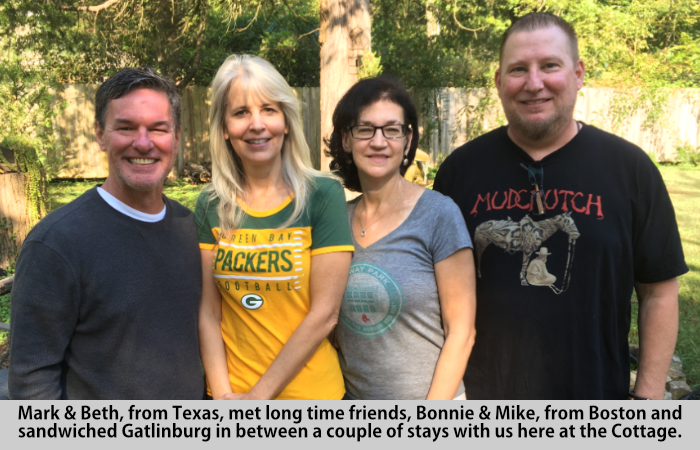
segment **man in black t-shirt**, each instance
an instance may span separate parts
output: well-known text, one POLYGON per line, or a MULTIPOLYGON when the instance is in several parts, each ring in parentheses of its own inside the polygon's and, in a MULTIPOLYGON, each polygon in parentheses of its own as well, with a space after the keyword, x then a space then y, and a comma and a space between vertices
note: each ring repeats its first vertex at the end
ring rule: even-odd
POLYGON ((676 277, 687 272, 672 204, 657 168, 640 148, 622 139, 572 119, 575 103, 585 75, 573 28, 562 19, 550 14, 528 14, 511 25, 503 37, 495 81, 508 124, 468 143, 453 152, 441 166, 433 188, 451 197, 460 207, 475 245, 477 268, 477 338, 464 378, 468 399, 626 399, 629 393, 629 357, 630 299, 634 288, 639 300, 639 366, 634 395, 641 398, 663 399, 665 380, 677 338, 678 286, 676 277))

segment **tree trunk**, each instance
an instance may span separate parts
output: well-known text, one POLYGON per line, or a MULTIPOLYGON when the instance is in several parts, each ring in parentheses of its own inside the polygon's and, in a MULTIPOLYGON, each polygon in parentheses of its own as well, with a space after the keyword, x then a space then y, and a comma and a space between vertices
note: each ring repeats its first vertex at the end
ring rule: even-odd
POLYGON ((427 32, 428 43, 432 44, 440 33, 440 26, 437 15, 435 13, 435 0, 426 0, 426 10, 427 32))
POLYGON ((24 174, 19 173, 0 174, 0 268, 6 269, 15 262, 23 241, 33 224, 27 210, 26 199, 24 187, 24 174))
POLYGON ((321 170, 328 171, 330 159, 325 156, 323 140, 329 137, 332 131, 332 115, 339 100, 352 85, 357 81, 357 67, 362 55, 371 49, 371 29, 369 0, 321 0, 320 9, 320 49, 321 71, 320 81, 321 89, 321 170))

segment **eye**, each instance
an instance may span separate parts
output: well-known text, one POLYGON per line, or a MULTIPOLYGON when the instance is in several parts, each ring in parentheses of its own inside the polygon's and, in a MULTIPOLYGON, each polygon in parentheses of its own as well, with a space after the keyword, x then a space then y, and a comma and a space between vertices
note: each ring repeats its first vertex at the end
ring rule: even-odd
POLYGON ((245 109, 241 109, 234 111, 233 114, 234 117, 241 117, 245 115, 248 111, 245 109))
POLYGON ((394 125, 390 126, 385 126, 384 129, 384 133, 386 137, 390 138, 394 138, 401 137, 403 134, 403 129, 401 126, 397 125, 394 125))

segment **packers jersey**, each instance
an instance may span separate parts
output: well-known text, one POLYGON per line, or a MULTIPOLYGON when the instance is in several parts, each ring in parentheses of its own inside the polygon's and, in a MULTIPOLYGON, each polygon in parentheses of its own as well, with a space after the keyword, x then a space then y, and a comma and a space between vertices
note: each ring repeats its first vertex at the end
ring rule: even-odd
MULTIPOLYGON (((212 198, 208 189, 198 196, 195 215, 201 249, 215 250, 215 256, 212 262, 215 281, 222 296, 222 334, 226 348, 229 376, 233 392, 247 393, 265 372, 297 327, 310 311, 310 291, 309 280, 312 256, 330 252, 353 251, 344 193, 340 183, 333 179, 317 177, 311 192, 307 208, 296 222, 286 228, 277 228, 291 216, 293 208, 292 195, 276 208, 265 211, 250 210, 245 204, 239 204, 245 213, 240 227, 226 239, 221 239, 217 212, 218 198, 212 198)), ((335 350, 325 338, 319 348, 298 374, 276 398, 280 399, 341 399, 344 394, 344 385, 335 350)))

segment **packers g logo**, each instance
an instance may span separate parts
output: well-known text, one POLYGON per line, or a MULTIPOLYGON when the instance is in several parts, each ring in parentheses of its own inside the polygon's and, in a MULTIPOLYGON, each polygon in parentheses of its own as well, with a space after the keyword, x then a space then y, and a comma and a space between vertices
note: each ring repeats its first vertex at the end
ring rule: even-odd
POLYGON ((254 310, 258 309, 262 306, 264 302, 263 298, 259 295, 255 294, 248 294, 242 297, 241 302, 242 306, 250 310, 254 310))

